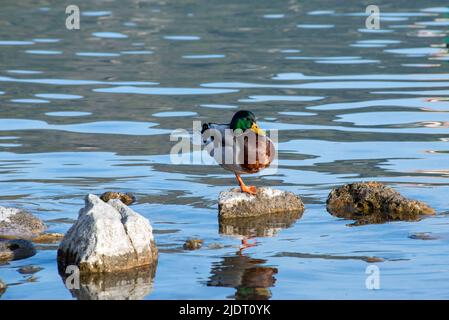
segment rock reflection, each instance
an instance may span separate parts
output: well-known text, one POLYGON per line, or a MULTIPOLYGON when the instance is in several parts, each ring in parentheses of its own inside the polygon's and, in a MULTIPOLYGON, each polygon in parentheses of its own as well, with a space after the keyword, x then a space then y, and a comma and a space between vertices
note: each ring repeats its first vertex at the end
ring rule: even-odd
POLYGON ((277 268, 262 265, 267 261, 260 259, 254 259, 247 255, 236 254, 236 256, 224 257, 220 262, 213 264, 211 271, 211 276, 207 282, 207 286, 222 287, 231 287, 236 289, 235 295, 232 298, 239 300, 266 300, 272 297, 270 288, 274 286, 276 280, 274 276, 278 272, 277 268))
MULTIPOLYGON (((156 265, 132 269, 126 272, 114 273, 102 273, 80 274, 79 289, 69 289, 73 297, 79 300, 141 300, 152 292, 155 273, 156 271, 156 265)), ((67 282, 72 283, 68 277, 70 275, 65 275, 61 273, 62 280, 67 287, 67 282)))
POLYGON ((248 237, 272 237, 282 229, 291 227, 303 214, 300 212, 289 212, 291 213, 267 215, 256 217, 234 218, 219 218, 219 234, 248 237))

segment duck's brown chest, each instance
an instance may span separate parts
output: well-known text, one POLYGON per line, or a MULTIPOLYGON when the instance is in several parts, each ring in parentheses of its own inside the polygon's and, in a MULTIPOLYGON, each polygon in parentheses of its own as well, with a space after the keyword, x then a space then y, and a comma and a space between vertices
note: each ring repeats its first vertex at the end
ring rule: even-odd
POLYGON ((243 137, 243 141, 240 141, 240 145, 243 146, 240 150, 243 150, 241 157, 243 160, 241 163, 241 168, 247 173, 256 173, 265 168, 269 166, 273 160, 275 155, 275 150, 273 142, 269 138, 265 136, 254 134, 250 134, 243 137))

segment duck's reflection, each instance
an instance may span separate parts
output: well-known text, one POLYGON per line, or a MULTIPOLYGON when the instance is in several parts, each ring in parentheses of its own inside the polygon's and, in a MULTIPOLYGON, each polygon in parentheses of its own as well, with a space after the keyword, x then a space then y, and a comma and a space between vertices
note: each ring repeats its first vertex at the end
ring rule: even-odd
MULTIPOLYGON (((233 298, 239 300, 259 300, 268 299, 272 296, 270 288, 275 285, 275 276, 279 269, 269 266, 265 266, 266 260, 252 258, 245 254, 241 250, 234 256, 223 257, 222 261, 213 264, 211 272, 212 275, 207 282, 207 286, 230 287, 237 289, 233 298)), ((220 234, 239 237, 244 239, 258 237, 272 237, 282 229, 290 227, 302 216, 302 212, 293 212, 285 214, 281 214, 265 215, 258 217, 235 218, 219 219, 219 230, 220 234)))
POLYGON ((115 273, 91 273, 87 274, 81 273, 79 276, 79 288, 74 287, 73 282, 69 283, 68 276, 61 273, 62 280, 73 296, 79 300, 141 300, 152 292, 154 279, 156 269, 156 265, 144 267, 136 268, 125 272, 115 273))
POLYGON ((263 259, 254 259, 247 255, 238 254, 234 256, 224 257, 220 262, 212 264, 211 276, 207 283, 208 286, 227 287, 231 287, 236 289, 235 295, 232 297, 238 300, 265 300, 271 297, 270 287, 274 286, 276 280, 274 276, 278 271, 277 268, 262 265, 267 261, 263 259))

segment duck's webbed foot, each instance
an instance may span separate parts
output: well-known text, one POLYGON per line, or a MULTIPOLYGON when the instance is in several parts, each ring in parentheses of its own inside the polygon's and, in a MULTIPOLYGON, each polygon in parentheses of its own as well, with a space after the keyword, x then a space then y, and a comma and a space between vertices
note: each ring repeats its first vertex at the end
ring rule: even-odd
POLYGON ((255 195, 256 193, 257 195, 257 190, 255 186, 250 186, 242 185, 244 186, 240 186, 242 191, 243 192, 255 195))
POLYGON ((245 185, 239 174, 236 173, 236 178, 239 183, 241 190, 241 191, 246 193, 255 195, 257 192, 257 190, 255 186, 249 186, 245 185))

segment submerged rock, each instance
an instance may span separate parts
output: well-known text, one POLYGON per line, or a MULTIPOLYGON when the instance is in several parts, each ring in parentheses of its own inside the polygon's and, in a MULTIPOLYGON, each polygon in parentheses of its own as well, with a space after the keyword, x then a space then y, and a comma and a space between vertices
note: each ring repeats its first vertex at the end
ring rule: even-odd
POLYGON ((64 234, 58 233, 45 233, 43 234, 38 236, 32 239, 32 240, 34 243, 45 244, 53 244, 59 242, 64 236, 64 234))
POLYGON ((122 203, 126 205, 130 205, 136 201, 136 200, 135 196, 130 193, 112 192, 105 192, 99 197, 105 202, 107 202, 112 199, 119 199, 122 203))
POLYGON ((29 213, 21 209, 15 208, 8 208, 0 206, 0 237, 16 238, 29 239, 33 238, 41 234, 46 230, 46 226, 41 220, 29 213))
POLYGON ((203 244, 203 240, 199 239, 189 239, 188 241, 187 239, 183 246, 184 249, 187 250, 196 250, 201 248, 203 244))
POLYGON ((73 283, 67 278, 68 275, 61 274, 62 279, 74 298, 81 300, 140 300, 147 296, 152 292, 156 267, 154 265, 135 268, 124 272, 100 273, 81 273, 79 279, 79 288, 73 287, 73 283))
POLYGON ((219 218, 219 233, 226 235, 250 237, 271 237, 277 234, 280 230, 291 227, 296 221, 302 217, 303 212, 299 211, 294 212, 288 212, 284 214, 270 214, 257 217, 229 218, 219 218))
POLYGON ((303 213, 304 209, 304 205, 300 197, 290 192, 267 188, 262 187, 257 189, 257 195, 252 195, 241 192, 241 190, 237 188, 221 192, 219 196, 219 201, 218 205, 219 209, 219 216, 223 218, 251 217, 269 214, 295 212, 303 213))
POLYGON ((18 269, 18 272, 21 274, 27 275, 28 274, 34 274, 44 269, 41 267, 39 267, 32 265, 28 266, 25 266, 18 269))
POLYGON ((438 236, 428 232, 417 232, 419 233, 414 233, 409 236, 410 239, 421 240, 437 240, 442 238, 438 236))
POLYGON ((356 224, 379 223, 401 220, 410 221, 418 221, 422 215, 432 215, 436 212, 426 204, 419 201, 407 199, 393 189, 381 183, 375 182, 368 182, 366 183, 358 183, 348 184, 332 190, 327 199, 327 211, 331 214, 341 218, 357 220, 356 224))
POLYGON ((80 210, 78 219, 65 235, 58 249, 58 261, 60 270, 69 265, 77 265, 81 272, 110 272, 126 270, 137 267, 157 263, 157 250, 154 240, 151 226, 148 220, 135 212, 118 200, 110 200, 107 204, 95 195, 89 194, 85 200, 85 207, 80 210))
POLYGON ((30 241, 22 239, 0 239, 0 262, 4 261, 24 259, 35 255, 36 251, 34 245, 30 241))

